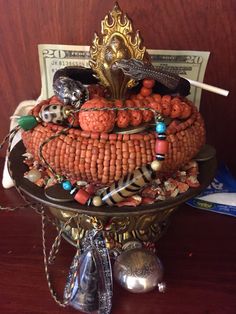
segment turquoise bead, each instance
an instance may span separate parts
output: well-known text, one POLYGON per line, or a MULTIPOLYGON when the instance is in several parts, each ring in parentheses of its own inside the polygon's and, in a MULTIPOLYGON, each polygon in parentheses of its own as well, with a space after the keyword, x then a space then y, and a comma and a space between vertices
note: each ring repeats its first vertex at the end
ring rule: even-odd
POLYGON ((166 129, 166 124, 163 122, 158 122, 156 125, 156 132, 159 133, 165 133, 166 129))
POLYGON ((72 188, 72 183, 71 185, 70 181, 67 180, 67 181, 62 182, 62 186, 64 190, 70 191, 72 188))
POLYGON ((28 115, 26 116, 22 116, 17 120, 19 125, 23 130, 27 131, 35 127, 38 123, 37 119, 32 115, 28 115))

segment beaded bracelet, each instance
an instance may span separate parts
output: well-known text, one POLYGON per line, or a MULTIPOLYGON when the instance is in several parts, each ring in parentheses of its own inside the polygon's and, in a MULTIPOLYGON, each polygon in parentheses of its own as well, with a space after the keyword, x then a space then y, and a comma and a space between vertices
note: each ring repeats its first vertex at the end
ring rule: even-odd
POLYGON ((23 116, 18 119, 18 122, 21 128, 27 131, 35 127, 39 123, 41 122, 61 124, 69 117, 71 117, 70 125, 54 135, 45 140, 39 147, 39 155, 44 163, 53 174, 58 183, 61 185, 64 190, 73 195, 74 199, 81 204, 85 205, 86 204, 91 203, 95 206, 100 206, 105 203, 109 205, 113 205, 121 201, 126 197, 136 194, 144 185, 152 180, 155 172, 160 170, 166 154, 167 153, 169 144, 166 139, 166 125, 161 114, 152 108, 142 107, 137 108, 135 107, 113 108, 109 107, 99 108, 78 108, 72 109, 61 104, 51 104, 39 112, 37 117, 29 115, 30 116, 23 116), (51 141, 63 134, 67 134, 72 127, 75 119, 75 115, 77 112, 88 111, 111 111, 130 110, 148 110, 153 113, 156 125, 156 131, 157 137, 155 146, 156 160, 150 164, 137 169, 132 173, 116 182, 106 189, 106 191, 100 196, 95 196, 91 198, 91 195, 86 191, 74 185, 65 177, 57 174, 56 172, 46 160, 43 155, 43 147, 51 141))

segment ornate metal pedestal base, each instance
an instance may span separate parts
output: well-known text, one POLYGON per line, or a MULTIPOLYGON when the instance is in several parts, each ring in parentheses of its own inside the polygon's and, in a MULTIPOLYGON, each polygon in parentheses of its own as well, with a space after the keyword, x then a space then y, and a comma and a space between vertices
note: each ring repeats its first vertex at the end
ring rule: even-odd
MULTIPOLYGON (((71 244, 74 244, 77 238, 82 239, 85 235, 87 230, 94 229, 94 222, 103 229, 108 249, 112 249, 117 247, 121 247, 125 242, 136 239, 142 242, 156 242, 166 230, 168 223, 168 218, 175 208, 173 207, 155 213, 147 214, 141 214, 131 215, 129 214, 112 217, 101 215, 92 216, 88 214, 79 214, 78 217, 72 219, 70 223, 66 226, 66 230, 63 235, 71 244)), ((61 227, 61 222, 65 222, 76 214, 71 211, 60 210, 60 209, 53 207, 49 207, 50 212, 56 217, 59 228, 61 227)))

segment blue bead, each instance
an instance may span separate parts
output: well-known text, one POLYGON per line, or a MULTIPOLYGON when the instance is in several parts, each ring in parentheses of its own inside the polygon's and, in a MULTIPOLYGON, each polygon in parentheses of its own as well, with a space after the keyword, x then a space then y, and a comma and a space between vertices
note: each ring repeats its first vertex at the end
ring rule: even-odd
POLYGON ((156 132, 159 133, 165 133, 166 129, 166 124, 163 122, 158 122, 156 125, 156 132))
POLYGON ((64 190, 70 191, 72 188, 72 183, 71 185, 70 181, 67 180, 67 181, 62 182, 62 186, 64 190))

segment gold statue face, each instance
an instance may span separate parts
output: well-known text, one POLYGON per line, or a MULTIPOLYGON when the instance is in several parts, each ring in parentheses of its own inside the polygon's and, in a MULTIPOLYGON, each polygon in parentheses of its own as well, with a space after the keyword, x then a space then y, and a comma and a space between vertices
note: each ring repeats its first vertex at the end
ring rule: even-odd
POLYGON ((102 28, 100 38, 96 33, 90 50, 91 58, 90 65, 97 75, 103 85, 110 89, 112 98, 117 99, 123 99, 127 88, 134 86, 134 81, 123 74, 121 70, 113 69, 112 66, 117 60, 134 58, 136 59, 143 60, 146 49, 145 47, 141 47, 141 39, 138 32, 134 35, 132 24, 128 17, 122 13, 117 3, 111 12, 107 15, 101 23, 102 28))
POLYGON ((105 50, 105 59, 107 62, 112 63, 120 59, 129 59, 131 58, 131 54, 124 41, 123 38, 118 35, 114 35, 110 40, 105 50))

